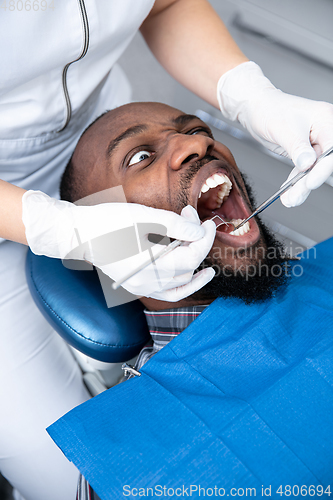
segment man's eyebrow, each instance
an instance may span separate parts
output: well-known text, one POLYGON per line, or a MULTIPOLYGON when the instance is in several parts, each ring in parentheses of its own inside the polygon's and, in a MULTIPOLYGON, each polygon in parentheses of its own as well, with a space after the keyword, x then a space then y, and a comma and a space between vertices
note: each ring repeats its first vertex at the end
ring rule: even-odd
POLYGON ((197 116, 189 114, 182 114, 172 120, 175 125, 179 125, 184 126, 186 125, 194 120, 200 120, 197 116))
POLYGON ((201 120, 198 116, 190 114, 183 114, 171 120, 175 126, 179 126, 184 127, 189 124, 193 122, 195 120, 200 122, 203 124, 199 127, 203 129, 204 129, 211 138, 214 139, 213 133, 212 132, 208 125, 201 120))
POLYGON ((107 149, 107 154, 109 157, 112 153, 122 141, 130 137, 132 137, 141 133, 147 129, 148 128, 146 125, 142 124, 141 125, 137 125, 129 128, 110 142, 107 149))

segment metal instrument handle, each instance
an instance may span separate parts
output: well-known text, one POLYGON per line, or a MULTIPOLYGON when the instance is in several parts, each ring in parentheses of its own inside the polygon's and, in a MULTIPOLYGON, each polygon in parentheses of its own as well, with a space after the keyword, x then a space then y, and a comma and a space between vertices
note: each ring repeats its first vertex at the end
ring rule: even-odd
POLYGON ((333 146, 327 150, 320 155, 313 164, 313 165, 306 170, 299 173, 287 182, 282 185, 280 189, 255 209, 255 211, 246 219, 242 221, 239 225, 235 227, 234 231, 243 225, 253 217, 259 214, 269 206, 275 201, 284 193, 310 172, 317 164, 323 158, 330 155, 333 151, 333 146))

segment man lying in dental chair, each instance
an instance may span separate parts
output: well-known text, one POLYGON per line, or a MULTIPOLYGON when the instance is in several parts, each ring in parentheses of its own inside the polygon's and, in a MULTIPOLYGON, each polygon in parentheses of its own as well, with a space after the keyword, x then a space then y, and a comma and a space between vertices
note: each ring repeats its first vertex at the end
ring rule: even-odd
MULTIPOLYGON (((147 283, 147 296, 141 297, 153 343, 141 351, 135 367, 139 374, 74 409, 48 429, 51 437, 81 472, 77 499, 99 498, 105 499, 141 496, 213 496, 243 495, 249 488, 253 495, 280 498, 296 485, 305 497, 316 495, 331 496, 330 483, 333 477, 333 391, 333 304, 332 239, 303 254, 301 260, 291 261, 269 230, 256 217, 233 234, 233 226, 250 214, 254 206, 250 189, 241 174, 230 151, 214 139, 209 128, 199 118, 158 103, 133 103, 106 113, 83 134, 62 179, 61 198, 73 202, 106 189, 122 185, 127 202, 176 212, 198 223, 197 214, 213 241, 216 225, 223 221, 217 228, 213 246, 200 268, 215 275, 207 285, 187 298, 174 302, 161 301, 147 283)), ((156 271, 163 280, 163 259, 183 258, 180 247, 152 265, 152 277, 156 271)), ((112 277, 117 280, 126 275, 126 260, 119 264, 112 277)), ((135 277, 123 285, 135 294, 135 277)))

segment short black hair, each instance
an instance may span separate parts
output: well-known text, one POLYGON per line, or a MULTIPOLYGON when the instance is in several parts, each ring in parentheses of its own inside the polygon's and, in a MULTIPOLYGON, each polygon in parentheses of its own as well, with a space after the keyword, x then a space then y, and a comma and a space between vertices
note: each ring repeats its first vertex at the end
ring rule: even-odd
MULTIPOLYGON (((82 179, 82 175, 78 175, 73 160, 74 151, 63 173, 60 184, 60 199, 66 201, 74 203, 83 197, 82 193, 84 188, 84 179, 82 179)), ((109 109, 100 115, 93 121, 88 125, 81 135, 75 147, 77 146, 81 139, 90 128, 102 117, 109 112, 109 109)))

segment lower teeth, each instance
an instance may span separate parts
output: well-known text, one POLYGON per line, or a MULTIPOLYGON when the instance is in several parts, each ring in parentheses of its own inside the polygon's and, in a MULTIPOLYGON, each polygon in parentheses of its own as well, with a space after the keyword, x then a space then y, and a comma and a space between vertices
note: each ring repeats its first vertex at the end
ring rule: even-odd
MULTIPOLYGON (((230 234, 234 236, 241 236, 249 232, 250 230, 250 226, 249 222, 246 222, 244 225, 237 229, 229 233, 230 234)), ((234 219, 230 221, 233 225, 235 227, 237 227, 242 221, 242 219, 234 219)))
MULTIPOLYGON (((216 229, 217 229, 221 226, 222 226, 226 225, 227 227, 232 226, 237 227, 244 220, 242 219, 233 219, 229 221, 224 220, 222 217, 217 214, 216 214, 210 219, 214 221, 216 225, 216 229)), ((230 232, 229 234, 233 235, 234 236, 241 236, 249 232, 250 230, 250 225, 248 221, 244 225, 237 229, 230 232)))

